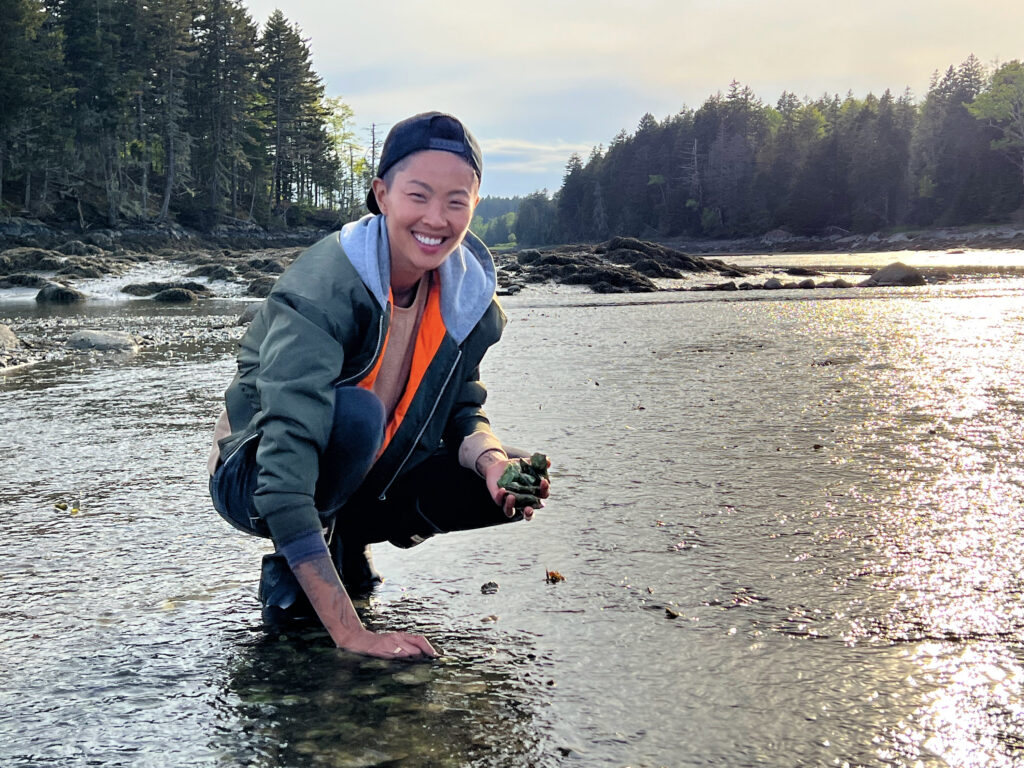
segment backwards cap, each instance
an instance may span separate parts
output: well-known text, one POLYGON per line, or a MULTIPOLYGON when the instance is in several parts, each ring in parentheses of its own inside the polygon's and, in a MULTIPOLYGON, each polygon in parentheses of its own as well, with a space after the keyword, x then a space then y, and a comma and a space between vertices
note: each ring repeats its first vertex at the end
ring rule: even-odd
MULTIPOLYGON (((413 153, 426 150, 439 150, 451 152, 465 159, 475 171, 478 179, 482 179, 482 154, 476 139, 458 119, 449 114, 433 111, 415 115, 396 123, 390 130, 384 142, 376 176, 383 177, 394 165, 413 153)), ((366 205, 373 214, 381 213, 372 188, 367 194, 366 205)))

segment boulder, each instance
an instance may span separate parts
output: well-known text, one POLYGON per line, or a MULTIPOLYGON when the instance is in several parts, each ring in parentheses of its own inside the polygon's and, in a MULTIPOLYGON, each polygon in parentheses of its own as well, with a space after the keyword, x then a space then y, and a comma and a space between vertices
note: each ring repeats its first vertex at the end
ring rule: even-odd
POLYGON ((797 283, 795 287, 801 289, 813 289, 817 286, 812 278, 808 278, 804 280, 797 283))
POLYGON ((525 249, 515 254, 519 264, 524 265, 529 265, 534 263, 540 259, 542 254, 539 250, 533 249, 525 249))
POLYGON ((4 324, 0 324, 0 350, 9 350, 14 349, 20 346, 20 342, 10 327, 4 324))
POLYGON ((849 288, 854 286, 843 278, 837 278, 830 281, 823 281, 818 283, 817 288, 849 288))
POLYGON ((62 254, 45 249, 30 247, 17 247, 4 251, 0 259, 0 267, 8 273, 30 270, 35 271, 51 271, 63 267, 66 263, 66 259, 62 254))
POLYGON ((172 287, 161 290, 153 296, 153 301, 164 303, 191 303, 197 301, 198 297, 193 291, 180 287, 172 287))
POLYGON ((94 279, 103 277, 104 273, 100 269, 95 266, 76 264, 62 267, 56 274, 62 277, 69 277, 94 279))
POLYGON ((776 290, 781 289, 783 285, 782 281, 777 278, 771 277, 773 278, 769 278, 764 282, 763 287, 766 290, 776 290))
POLYGON ((270 277, 261 277, 251 281, 247 287, 247 295, 262 298, 267 297, 276 282, 276 278, 270 277))
POLYGON ((49 283, 47 279, 41 276, 21 273, 16 273, 0 279, 0 288, 13 288, 17 287, 30 288, 39 288, 49 283))
POLYGON ((70 256, 91 256, 103 254, 103 249, 94 245, 87 244, 79 240, 71 240, 58 247, 56 250, 60 253, 70 256))
POLYGON ((247 261, 246 265, 252 269, 265 274, 279 274, 284 272, 285 267, 280 261, 270 258, 254 258, 247 261))
POLYGON ((920 271, 901 262, 895 262, 881 269, 859 284, 862 287, 885 286, 918 286, 926 284, 926 280, 920 271))
POLYGON ((137 284, 128 284, 121 288, 121 291, 130 295, 143 297, 153 295, 169 289, 182 289, 193 294, 198 294, 209 295, 209 288, 204 284, 193 282, 164 282, 154 281, 152 282, 137 284))
POLYGON ((55 283, 47 283, 37 294, 35 298, 37 303, 44 303, 67 304, 81 302, 86 299, 85 295, 81 292, 71 287, 55 283))
POLYGON ((186 277, 205 277, 210 279, 223 280, 232 280, 235 276, 234 272, 228 267, 218 264, 207 264, 197 268, 186 274, 186 277))
POLYGON ((132 335, 126 332, 114 331, 82 330, 72 334, 67 341, 67 347, 80 350, 137 352, 139 348, 138 344, 132 335))

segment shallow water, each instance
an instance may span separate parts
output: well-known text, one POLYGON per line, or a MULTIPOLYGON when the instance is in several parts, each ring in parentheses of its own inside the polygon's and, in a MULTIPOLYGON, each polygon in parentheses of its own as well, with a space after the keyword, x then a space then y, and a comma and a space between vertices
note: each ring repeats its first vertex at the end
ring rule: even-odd
POLYGON ((83 322, 94 327, 157 328, 162 342, 133 357, 83 356, 10 372, 0 380, 0 667, 0 766, 213 766, 633 766, 764 765, 1012 766, 1024 763, 1024 383, 1024 281, 1005 279, 910 289, 622 296, 534 290, 504 301, 511 321, 505 338, 484 363, 492 421, 506 440, 552 457, 553 499, 533 523, 436 538, 411 551, 377 547, 377 564, 388 580, 364 613, 373 626, 421 630, 444 652, 439 663, 412 665, 362 660, 331 649, 323 636, 269 638, 260 630, 255 585, 263 545, 235 534, 209 508, 203 475, 210 427, 232 368, 232 344, 222 336, 242 306, 229 300, 155 312, 141 303, 109 302, 51 317, 31 306, 0 305, 0 318, 23 333, 83 322), (558 570, 566 581, 546 584, 545 570, 558 570), (482 595, 481 584, 494 580, 500 591, 482 595))

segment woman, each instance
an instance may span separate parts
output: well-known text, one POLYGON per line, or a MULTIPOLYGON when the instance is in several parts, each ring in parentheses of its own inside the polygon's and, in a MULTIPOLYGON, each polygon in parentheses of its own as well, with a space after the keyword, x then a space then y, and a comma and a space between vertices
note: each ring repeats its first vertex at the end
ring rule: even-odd
MULTIPOLYGON (((367 204, 372 213, 307 249, 282 275, 240 343, 237 374, 225 394, 226 407, 215 430, 210 486, 215 509, 238 529, 274 540, 276 553, 264 557, 260 588, 264 620, 272 626, 317 615, 338 647, 382 658, 417 658, 437 655, 425 637, 400 632, 376 634, 362 626, 347 590, 363 596, 381 581, 369 558, 369 543, 387 540, 400 547, 410 547, 438 533, 477 528, 534 516, 531 506, 517 513, 513 496, 498 487, 498 479, 512 458, 493 434, 482 407, 487 393, 479 380, 479 364, 487 349, 498 340, 506 320, 494 297, 496 278, 492 256, 468 228, 478 199, 483 160, 474 136, 453 116, 431 111, 398 122, 388 134, 367 204)), ((539 496, 549 495, 545 480, 539 496)))

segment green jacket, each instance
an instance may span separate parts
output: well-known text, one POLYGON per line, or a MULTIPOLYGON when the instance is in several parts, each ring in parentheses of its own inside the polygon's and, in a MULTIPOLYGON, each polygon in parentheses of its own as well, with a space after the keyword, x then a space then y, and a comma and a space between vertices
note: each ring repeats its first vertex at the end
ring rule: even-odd
MULTIPOLYGON (((383 216, 366 216, 308 248, 281 276, 240 342, 237 374, 224 395, 232 433, 218 444, 224 460, 252 439, 260 441, 256 453, 258 473, 254 504, 279 546, 323 527, 313 502, 319 456, 326 447, 333 424, 334 387, 359 382, 373 368, 382 351, 390 323, 390 255, 383 216)), ((488 420, 482 409, 487 393, 479 378, 479 365, 487 349, 500 338, 506 319, 494 296, 496 281, 493 261, 485 246, 471 233, 438 270, 441 287, 440 305, 445 334, 427 368, 403 421, 362 485, 383 498, 400 474, 418 464, 443 444, 457 451, 461 441, 488 420)))

